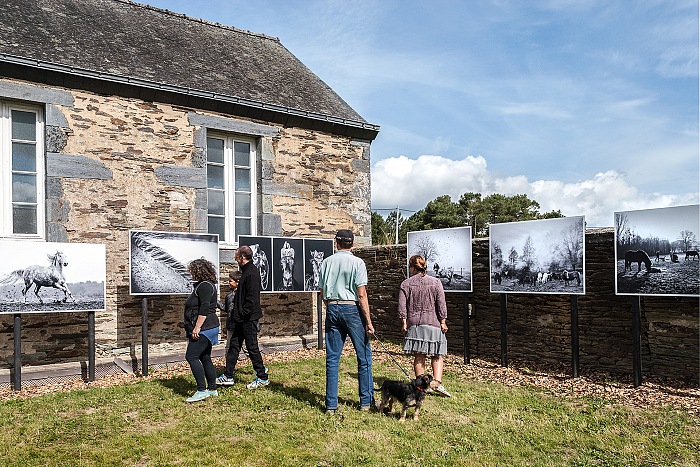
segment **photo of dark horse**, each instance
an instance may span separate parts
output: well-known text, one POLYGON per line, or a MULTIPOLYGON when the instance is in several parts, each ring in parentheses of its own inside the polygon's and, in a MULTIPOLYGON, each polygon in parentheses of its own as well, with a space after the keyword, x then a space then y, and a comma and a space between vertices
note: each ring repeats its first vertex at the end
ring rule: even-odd
POLYGON ((0 283, 8 284, 21 280, 25 283, 22 292, 25 304, 27 301, 27 293, 32 286, 35 285, 34 294, 42 305, 44 303, 39 293, 41 287, 50 287, 55 288, 63 292, 64 296, 62 301, 65 303, 69 296, 74 303, 76 301, 67 286, 63 270, 68 264, 66 256, 63 252, 57 251, 54 255, 47 255, 49 266, 45 266, 33 265, 23 269, 18 269, 10 273, 3 278, 0 283))
POLYGON ((624 258, 625 262, 624 271, 631 270, 632 266, 632 263, 636 262, 638 265, 638 269, 637 273, 641 271, 641 264, 644 263, 647 272, 651 272, 651 260, 647 253, 643 250, 639 250, 631 251, 632 250, 626 252, 624 258))
POLYGON ((700 296, 700 270, 699 238, 700 228, 700 205, 688 205, 630 211, 614 212, 615 257, 615 294, 622 295, 700 296))

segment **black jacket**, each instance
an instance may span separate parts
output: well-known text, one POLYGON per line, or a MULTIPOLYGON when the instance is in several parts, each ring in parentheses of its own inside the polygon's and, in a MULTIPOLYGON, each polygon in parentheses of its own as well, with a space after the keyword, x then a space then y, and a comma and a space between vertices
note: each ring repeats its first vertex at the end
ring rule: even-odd
POLYGON ((234 321, 239 322, 255 321, 261 319, 263 314, 260 303, 261 280, 259 271, 251 260, 241 268, 242 275, 238 285, 234 300, 234 310, 233 317, 234 321))
POLYGON ((217 303, 217 299, 216 288, 213 283, 206 281, 202 281, 194 284, 194 290, 187 299, 185 303, 184 320, 185 329, 188 336, 191 334, 199 315, 204 315, 206 317, 201 329, 204 330, 212 329, 220 325, 216 311, 217 303))

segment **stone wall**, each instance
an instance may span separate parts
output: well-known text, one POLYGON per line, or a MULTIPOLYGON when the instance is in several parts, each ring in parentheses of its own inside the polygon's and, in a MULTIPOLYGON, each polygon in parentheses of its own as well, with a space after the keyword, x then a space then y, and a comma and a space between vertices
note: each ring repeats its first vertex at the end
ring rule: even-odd
MULTIPOLYGON (((370 230, 369 171, 369 142, 326 133, 237 118, 168 104, 39 85, 13 80, 0 79, 0 99, 28 102, 44 108, 46 124, 46 241, 101 243, 106 244, 107 273, 107 311, 96 313, 96 340, 98 357, 128 351, 141 342, 141 298, 129 295, 128 231, 132 229, 187 232, 206 231, 206 132, 212 130, 248 136, 256 140, 258 192, 258 235, 278 235, 331 238, 338 228, 353 228, 359 244, 369 244, 370 230)), ((87 359, 87 316, 82 313, 23 315, 22 340, 23 361, 29 364, 87 359)), ((265 311, 262 335, 295 335, 312 333, 315 325, 311 294, 279 294, 263 296, 265 311)), ((149 300, 149 342, 155 344, 185 338, 181 320, 184 297, 154 297, 149 300)), ((13 359, 13 316, 0 314, 0 367, 10 367, 13 359)), ((222 279, 233 266, 233 248, 221 247, 222 279)))
MULTIPOLYGON (((603 371, 616 374, 632 374, 632 304, 635 297, 614 295, 614 242, 612 229, 597 229, 586 232, 586 294, 578 297, 580 373, 603 371)), ((642 373, 696 384, 700 381, 700 320, 698 299, 686 297, 642 297, 642 312, 642 373)), ((507 294, 508 358, 535 364, 571 366, 571 296, 558 295, 507 294)), ((406 245, 359 248, 354 253, 364 259, 368 267, 369 277, 368 293, 375 327, 382 338, 400 342, 402 337, 396 312, 398 287, 405 275, 406 245)), ((472 316, 469 323, 470 354, 487 360, 501 361, 500 302, 502 295, 489 293, 488 239, 476 239, 473 243, 473 292, 467 295, 472 308, 472 316)), ((450 351, 463 353, 464 349, 463 311, 465 294, 448 292, 448 342, 450 351)))

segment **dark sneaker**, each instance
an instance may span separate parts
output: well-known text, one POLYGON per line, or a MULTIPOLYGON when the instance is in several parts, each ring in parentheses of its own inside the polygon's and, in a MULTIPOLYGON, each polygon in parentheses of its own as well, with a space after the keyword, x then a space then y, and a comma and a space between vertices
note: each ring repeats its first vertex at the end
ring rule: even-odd
POLYGON ((217 385, 222 386, 231 386, 235 384, 234 378, 233 377, 229 377, 222 373, 222 374, 217 377, 216 381, 217 385))

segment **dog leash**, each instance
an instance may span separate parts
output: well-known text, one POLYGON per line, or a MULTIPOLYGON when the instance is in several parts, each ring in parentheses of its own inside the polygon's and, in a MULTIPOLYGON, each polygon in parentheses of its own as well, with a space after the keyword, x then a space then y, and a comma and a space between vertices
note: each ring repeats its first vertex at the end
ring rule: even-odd
POLYGON ((390 357, 398 367, 405 375, 408 379, 409 381, 412 380, 412 379, 406 371, 398 362, 393 356, 388 348, 388 346, 381 341, 378 337, 376 331, 372 334, 375 338, 375 340, 381 344, 385 351, 390 357))

